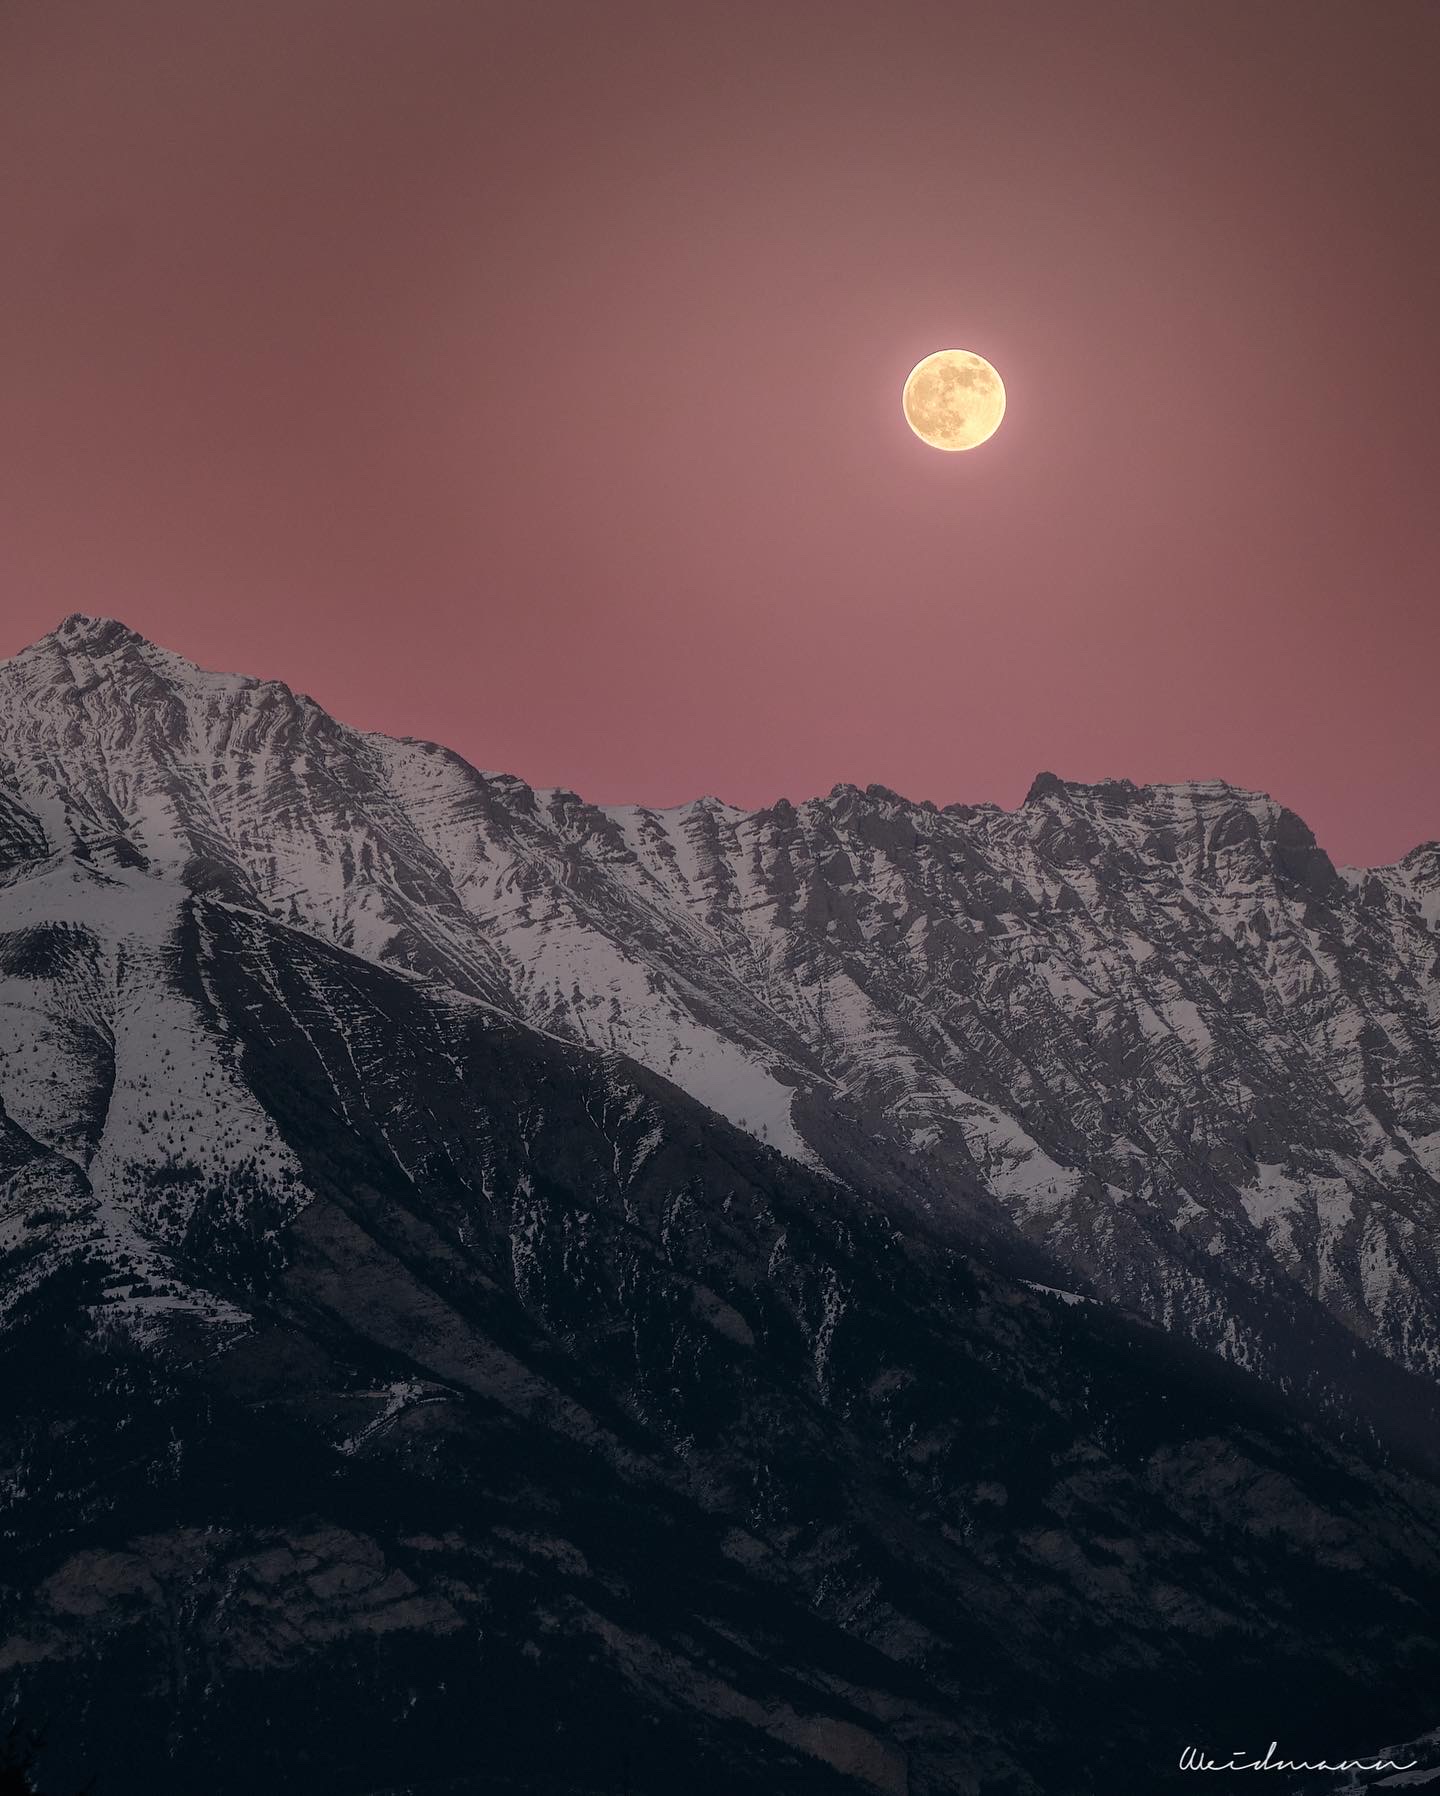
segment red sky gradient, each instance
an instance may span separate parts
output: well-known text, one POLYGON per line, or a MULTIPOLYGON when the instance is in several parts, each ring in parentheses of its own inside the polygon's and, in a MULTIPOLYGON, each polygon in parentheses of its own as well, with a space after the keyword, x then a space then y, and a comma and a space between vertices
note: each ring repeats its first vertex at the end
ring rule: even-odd
POLYGON ((80 610, 111 613, 206 664, 283 677, 352 723, 444 740, 476 762, 601 799, 670 803, 708 791, 747 804, 877 780, 917 798, 1017 802, 1042 767, 1076 779, 1222 777, 1271 791, 1303 813, 1338 859, 1383 861, 1440 832, 1436 674, 1440 632, 1440 8, 1430 0, 1143 0, 1142 4, 551 0, 10 0, 0 12, 0 654, 80 610), (1008 418, 984 449, 952 457, 922 447, 900 417, 900 384, 922 353, 952 344, 985 354, 1007 381, 1008 418))

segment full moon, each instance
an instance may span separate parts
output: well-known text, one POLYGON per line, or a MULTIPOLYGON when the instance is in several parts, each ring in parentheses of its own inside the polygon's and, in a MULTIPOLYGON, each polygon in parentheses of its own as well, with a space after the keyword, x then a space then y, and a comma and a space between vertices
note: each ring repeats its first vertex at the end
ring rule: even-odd
POLYGON ((923 358, 910 373, 903 387, 902 406, 909 427, 928 445, 944 451, 969 450, 989 440, 1001 423, 1006 406, 1005 388, 995 368, 980 355, 961 349, 942 349, 923 358))

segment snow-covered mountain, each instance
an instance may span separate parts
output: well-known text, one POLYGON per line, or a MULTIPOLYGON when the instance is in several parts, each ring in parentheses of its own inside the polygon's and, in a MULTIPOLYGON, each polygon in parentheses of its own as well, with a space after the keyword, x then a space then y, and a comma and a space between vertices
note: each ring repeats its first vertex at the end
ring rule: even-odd
POLYGON ((1436 1226, 1438 850, 1372 874, 1338 873, 1290 812, 1224 786, 1077 788, 1043 776, 1019 811, 911 804, 875 787, 748 814, 708 799, 667 812, 605 807, 476 770, 440 747, 355 733, 282 685, 204 672, 115 623, 78 617, 0 668, 0 1529, 0 1659, 13 1711, 45 1718, 76 1775, 104 1770, 104 1789, 528 1790, 539 1796, 1026 1793, 1163 1788, 1185 1740, 1345 1721, 1357 1743, 1429 1725, 1440 1652, 1436 1226))
MULTIPOLYGON (((73 885, 77 867, 108 871, 160 914, 189 891, 250 909, 503 1010, 553 1034, 632 1057, 761 1140, 850 1184, 888 1182, 902 1201, 1017 1229, 1092 1291, 1286 1381, 1314 1363, 1313 1333, 1368 1347, 1429 1380, 1440 1371, 1440 846, 1428 844, 1391 869, 1337 871, 1299 818, 1270 799, 1220 784, 1075 786, 1042 774, 1019 810, 909 802, 877 786, 749 813, 707 797, 671 810, 602 806, 476 769, 442 747, 354 732, 281 684, 204 672, 113 622, 77 617, 0 669, 1 831, 73 885)), ((0 1094, 12 1118, 50 1140, 71 1081, 50 1056, 9 1057, 0 1094)), ((25 882, 7 900, 63 916, 66 903, 25 882)), ((28 1030, 23 1003, 0 1027, 28 1030)))

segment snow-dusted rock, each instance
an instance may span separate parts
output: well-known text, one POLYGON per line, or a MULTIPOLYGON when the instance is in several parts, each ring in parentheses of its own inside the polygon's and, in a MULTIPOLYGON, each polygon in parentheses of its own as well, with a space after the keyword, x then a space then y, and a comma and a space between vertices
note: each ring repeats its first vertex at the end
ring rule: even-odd
MULTIPOLYGON (((1012 1224, 1106 1297, 1182 1330, 1239 1362, 1294 1376, 1282 1334, 1293 1313, 1317 1306, 1359 1341, 1428 1378, 1440 1367, 1440 848, 1423 846, 1393 869, 1337 871, 1300 820, 1271 799, 1217 783, 1079 786, 1042 774, 1020 809, 915 803, 877 786, 748 812, 708 797, 670 810, 605 806, 473 768, 447 749, 352 731, 282 684, 204 672, 112 621, 78 617, 0 668, 0 851, 41 909, 79 866, 154 898, 180 888, 246 907, 505 1010, 552 1034, 630 1056, 783 1153, 855 1185, 887 1180, 910 1202, 1012 1224)), ((34 1080, 67 1084, 59 1026, 53 1064, 5 1063, 0 1096, 22 1118, 43 1101, 34 1080)), ((39 1133, 57 1146, 73 1117, 39 1133)))
POLYGON ((1045 777, 1017 812, 914 805, 878 788, 747 813, 706 798, 672 811, 603 807, 474 769, 443 749, 354 733, 281 685, 203 673, 114 623, 78 618, 0 669, 0 1661, 10 1712, 52 1718, 59 1788, 100 1772, 105 1790, 488 1789, 602 1796, 840 1796, 1086 1796, 1092 1788, 1159 1788, 1199 1713, 1235 1739, 1265 1724, 1385 1739, 1432 1717, 1440 1575, 1440 1482, 1434 1467, 1435 853, 1373 875, 1338 874, 1288 812, 1223 786, 1075 788, 1045 777))

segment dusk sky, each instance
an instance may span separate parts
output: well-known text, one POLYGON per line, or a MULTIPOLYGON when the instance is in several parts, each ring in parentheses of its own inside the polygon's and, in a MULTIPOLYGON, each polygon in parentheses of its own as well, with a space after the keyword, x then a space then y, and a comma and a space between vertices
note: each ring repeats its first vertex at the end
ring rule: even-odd
POLYGON ((1302 813, 1337 859, 1381 862, 1440 832, 1440 105, 1440 7, 1433 0, 855 3, 446 0, 9 0, 0 10, 0 653, 16 650, 75 610, 113 615, 204 664, 283 678, 352 724, 443 740, 476 763, 601 800, 669 804, 707 792, 748 805, 877 781, 918 799, 1017 802, 1041 768, 1075 779, 1223 778, 1270 791, 1302 813), (980 352, 1005 378, 1009 412, 990 443, 958 456, 927 449, 900 415, 901 383, 921 355, 947 345, 980 352))

